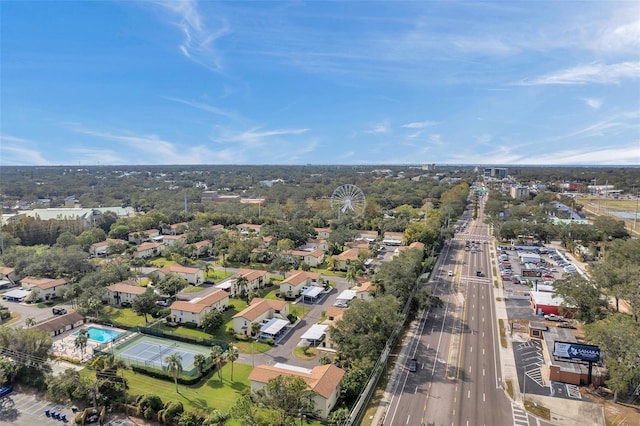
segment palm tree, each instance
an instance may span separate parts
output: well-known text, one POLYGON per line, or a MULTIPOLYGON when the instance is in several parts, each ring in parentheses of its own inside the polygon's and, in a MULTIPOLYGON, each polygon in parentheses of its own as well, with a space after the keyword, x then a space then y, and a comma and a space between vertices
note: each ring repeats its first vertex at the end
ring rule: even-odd
POLYGON ((25 324, 27 328, 34 326, 36 323, 36 321, 34 317, 27 317, 25 320, 25 324))
POLYGON ((222 382, 221 366, 224 359, 224 352, 222 347, 218 345, 215 345, 211 347, 211 355, 213 363, 215 364, 217 369, 220 382, 222 382))
POLYGON ((197 369, 201 375, 204 371, 206 364, 206 357, 202 354, 198 354, 194 356, 193 364, 197 369))
POLYGON ((174 381, 176 387, 176 391, 178 394, 178 387, 177 380, 178 376, 182 373, 183 369, 182 362, 182 356, 178 353, 173 353, 165 358, 166 367, 164 368, 173 375, 174 381))
POLYGON ((226 353, 226 358, 231 364, 231 379, 233 382, 233 366, 234 362, 238 359, 239 355, 238 349, 232 344, 229 344, 229 346, 226 353))
POLYGON ((80 349, 81 353, 81 359, 85 358, 84 357, 84 353, 88 342, 89 336, 89 332, 87 328, 82 328, 84 329, 79 330, 77 336, 74 341, 74 345, 76 349, 80 349))
POLYGON ((241 294, 244 294, 249 283, 247 277, 243 275, 241 275, 235 280, 236 291, 241 294))
POLYGON ((262 326, 262 324, 258 322, 253 322, 251 325, 251 334, 252 336, 256 336, 259 332, 262 326))

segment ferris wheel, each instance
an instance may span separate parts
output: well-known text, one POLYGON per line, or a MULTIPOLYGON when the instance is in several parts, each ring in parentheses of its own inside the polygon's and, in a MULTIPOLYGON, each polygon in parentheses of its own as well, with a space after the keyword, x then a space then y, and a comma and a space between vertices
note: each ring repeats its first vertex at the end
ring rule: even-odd
POLYGON ((335 189, 331 196, 331 208, 338 213, 338 216, 346 215, 352 215, 359 216, 364 213, 366 205, 366 200, 364 192, 357 186, 350 184, 346 184, 340 186, 335 189))

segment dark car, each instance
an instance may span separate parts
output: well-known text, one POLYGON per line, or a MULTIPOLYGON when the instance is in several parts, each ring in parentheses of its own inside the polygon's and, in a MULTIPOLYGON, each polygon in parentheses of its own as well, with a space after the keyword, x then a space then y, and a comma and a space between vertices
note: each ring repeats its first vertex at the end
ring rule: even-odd
POLYGON ((416 372, 418 367, 417 366, 417 360, 416 358, 412 358, 409 362, 409 363, 408 367, 410 372, 416 372))
POLYGON ((67 311, 65 308, 61 308, 55 307, 53 308, 52 309, 52 313, 55 315, 63 315, 67 313, 67 311))
POLYGON ((12 392, 13 388, 11 385, 7 386, 0 387, 0 398, 4 397, 5 396, 12 392))
POLYGON ((482 271, 476 271, 476 276, 478 277, 482 277, 483 275, 482 271))

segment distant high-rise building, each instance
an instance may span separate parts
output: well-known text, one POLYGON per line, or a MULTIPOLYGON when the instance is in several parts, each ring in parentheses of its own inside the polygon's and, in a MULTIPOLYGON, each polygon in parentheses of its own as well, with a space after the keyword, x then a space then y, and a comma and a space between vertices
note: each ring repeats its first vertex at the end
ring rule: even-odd
POLYGON ((428 171, 432 171, 436 169, 436 167, 435 163, 431 163, 433 164, 428 164, 422 165, 422 170, 428 171))
POLYGON ((507 176, 507 168, 485 168, 484 171, 484 178, 505 179, 507 176))

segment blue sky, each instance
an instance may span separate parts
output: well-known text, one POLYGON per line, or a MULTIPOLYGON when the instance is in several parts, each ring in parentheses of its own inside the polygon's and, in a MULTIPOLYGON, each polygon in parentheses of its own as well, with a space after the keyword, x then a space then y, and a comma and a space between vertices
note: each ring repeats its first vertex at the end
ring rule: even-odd
POLYGON ((394 2, 338 1, 287 2, 103 1, 77 2, 64 1, 4 1, 0 3, 0 165, 219 164, 593 164, 640 165, 640 3, 607 1, 394 2))

